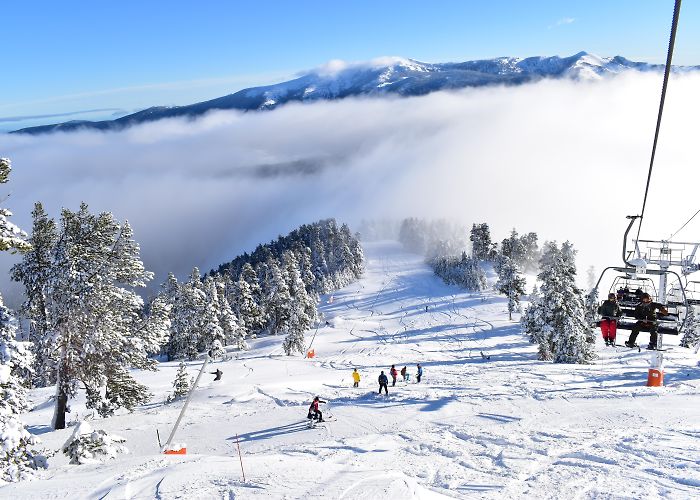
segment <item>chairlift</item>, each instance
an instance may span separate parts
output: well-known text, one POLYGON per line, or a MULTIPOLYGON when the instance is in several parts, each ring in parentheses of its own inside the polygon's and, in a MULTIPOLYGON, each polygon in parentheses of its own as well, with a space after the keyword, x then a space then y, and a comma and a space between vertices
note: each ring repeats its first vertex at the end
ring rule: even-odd
MULTIPOLYGON (((670 270, 667 263, 658 269, 649 268, 646 264, 659 264, 657 259, 647 257, 652 253, 642 254, 639 247, 639 241, 635 241, 634 259, 631 251, 627 253, 627 235, 638 216, 629 216, 631 220, 624 235, 622 256, 625 263, 624 267, 612 266, 605 268, 602 272, 594 289, 596 293, 604 276, 608 271, 615 271, 617 275, 613 280, 609 293, 614 293, 618 298, 621 315, 617 322, 617 329, 631 330, 639 320, 635 315, 635 308, 641 301, 641 293, 648 293, 654 302, 659 302, 667 308, 669 314, 662 316, 658 314, 655 326, 658 333, 663 334, 678 335, 682 330, 687 315, 688 303, 684 287, 680 276, 675 272, 670 270), (676 276, 676 284, 667 291, 666 286, 668 278, 676 276)), ((650 332, 652 327, 644 327, 639 331, 650 332)), ((601 318, 597 318, 596 324, 599 325, 601 318)), ((700 304, 700 292, 698 298, 700 304)))
MULTIPOLYGON (((645 271, 646 275, 639 275, 638 268, 630 267, 607 267, 602 273, 594 290, 597 290, 606 272, 612 270, 618 274, 613 280, 609 293, 615 294, 618 298, 618 303, 620 307, 621 315, 617 322, 617 329, 631 330, 639 320, 635 315, 635 308, 641 301, 641 293, 648 293, 653 302, 659 302, 659 293, 653 277, 672 272, 649 269, 645 271)), ((664 316, 658 316, 656 323, 658 333, 678 335, 682 329, 683 323, 680 312, 683 303, 679 304, 668 302, 664 304, 668 310, 668 314, 664 316)), ((643 332, 650 332, 651 327, 646 327, 639 330, 643 332)), ((596 325, 600 324, 600 318, 596 318, 596 325)))

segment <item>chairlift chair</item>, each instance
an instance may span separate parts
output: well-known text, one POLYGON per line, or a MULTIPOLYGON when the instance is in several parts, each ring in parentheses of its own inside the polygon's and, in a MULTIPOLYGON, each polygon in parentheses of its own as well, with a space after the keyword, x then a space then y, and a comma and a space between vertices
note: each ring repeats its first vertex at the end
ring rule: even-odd
MULTIPOLYGON (((631 267, 616 267, 612 266, 603 270, 594 290, 597 290, 603 278, 607 271, 613 270, 619 274, 614 278, 609 292, 618 295, 621 315, 617 322, 617 329, 630 330, 634 327, 638 320, 635 316, 635 308, 641 300, 641 293, 648 293, 654 302, 658 302, 659 295, 653 277, 663 274, 676 274, 671 271, 664 271, 652 269, 645 269, 643 275, 639 273, 639 268, 631 267), (619 290, 623 290, 622 294, 618 294, 619 290)), ((672 302, 664 304, 668 310, 669 314, 664 316, 657 316, 656 327, 658 333, 674 335, 678 335, 682 329, 685 314, 682 318, 679 309, 686 304, 682 286, 679 290, 683 301, 678 303, 672 302)), ((642 327, 640 332, 650 332, 652 327, 642 327)), ((597 317, 595 324, 599 326, 601 317, 597 317)))

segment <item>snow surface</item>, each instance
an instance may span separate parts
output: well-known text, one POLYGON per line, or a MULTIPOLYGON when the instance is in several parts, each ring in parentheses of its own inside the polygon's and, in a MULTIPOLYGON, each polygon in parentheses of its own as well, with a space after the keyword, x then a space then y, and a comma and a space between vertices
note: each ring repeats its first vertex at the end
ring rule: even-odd
MULTIPOLYGON (((322 310, 330 325, 319 328, 313 342, 316 358, 285 357, 281 337, 253 339, 250 350, 228 361, 209 364, 207 372, 219 367, 225 374, 220 382, 208 374, 193 395, 175 440, 187 443, 187 455, 160 454, 156 428, 164 444, 184 401, 164 405, 179 363, 163 363, 157 373, 140 372, 135 375, 155 393, 152 402, 133 412, 91 422, 92 427, 125 436, 129 453, 100 464, 71 465, 60 452, 50 459, 48 470, 37 473, 37 480, 0 487, 0 498, 316 498, 339 499, 375 498, 410 499, 455 498, 697 498, 700 494, 700 371, 697 353, 677 346, 678 339, 666 335, 664 342, 675 347, 666 353, 665 388, 645 387, 650 354, 598 344, 600 359, 593 365, 565 365, 536 361, 536 349, 521 336, 517 321, 507 321, 506 300, 491 293, 470 294, 440 282, 418 256, 403 252, 396 242, 366 244, 367 268, 364 279, 323 299, 322 310), (411 383, 390 384, 388 397, 376 395, 378 373, 392 366, 409 368, 411 383), (320 407, 332 420, 308 430, 305 415, 314 394, 331 403, 320 407), (363 375, 358 389, 352 388, 352 367, 363 375), (424 366, 423 382, 414 383, 417 362, 424 366), (246 481, 243 480, 236 445, 240 444, 246 481)), ((48 449, 58 450, 74 429, 49 432, 52 387, 30 392, 35 409, 22 417, 48 449)), ((86 412, 80 400, 71 402, 73 419, 86 412)), ((202 361, 189 363, 190 375, 195 376, 202 361)), ((627 332, 620 332, 618 343, 627 339, 627 332)))

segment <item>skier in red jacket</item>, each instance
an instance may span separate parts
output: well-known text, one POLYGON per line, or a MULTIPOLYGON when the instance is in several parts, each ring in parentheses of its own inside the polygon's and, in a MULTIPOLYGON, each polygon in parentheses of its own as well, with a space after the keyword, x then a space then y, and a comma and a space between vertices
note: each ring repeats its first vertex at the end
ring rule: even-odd
POLYGON ((318 422, 323 422, 322 412, 319 409, 319 403, 327 403, 321 399, 316 395, 309 408, 307 419, 317 419, 318 422))
POLYGON ((392 378, 392 387, 395 386, 398 374, 397 369, 396 371, 395 365, 392 365, 390 370, 390 374, 392 378))

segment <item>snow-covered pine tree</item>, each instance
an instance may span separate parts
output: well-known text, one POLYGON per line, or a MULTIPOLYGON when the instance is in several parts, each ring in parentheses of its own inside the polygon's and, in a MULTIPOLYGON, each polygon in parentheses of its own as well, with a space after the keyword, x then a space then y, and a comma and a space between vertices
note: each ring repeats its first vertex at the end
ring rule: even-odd
POLYGON ((236 282, 235 289, 233 307, 239 320, 239 329, 243 338, 257 335, 262 325, 262 312, 258 304, 254 301, 250 286, 247 281, 241 278, 236 282))
MULTIPOLYGON (((518 235, 517 231, 513 228, 509 237, 502 241, 500 251, 498 257, 505 257, 509 259, 518 266, 523 266, 525 259, 525 248, 521 239, 518 235)), ((497 257, 497 264, 500 260, 497 257)))
POLYGON ((499 279, 496 285, 497 290, 508 298, 508 304, 509 320, 512 320, 512 313, 518 309, 520 302, 520 297, 525 294, 525 279, 521 276, 518 268, 514 261, 508 257, 502 256, 500 261, 499 272, 499 279))
POLYGON ((182 355, 191 360, 195 359, 200 351, 200 347, 203 349, 207 349, 200 341, 205 324, 205 322, 214 321, 205 316, 206 302, 206 294, 204 292, 199 270, 196 266, 192 271, 189 279, 180 285, 180 298, 178 312, 178 317, 172 320, 177 323, 181 340, 183 350, 182 355))
POLYGON ((690 306, 686 317, 684 326, 685 332, 683 337, 680 342, 680 347, 692 348, 700 345, 700 317, 696 316, 696 312, 694 306, 690 306))
MULTIPOLYGON (((24 344, 16 341, 16 324, 11 312, 5 307, 0 294, 0 483, 18 481, 31 475, 31 471, 39 466, 45 466, 45 459, 30 448, 38 443, 37 439, 26 431, 18 415, 27 407, 25 385, 31 377, 32 355, 24 344)), ((31 250, 31 246, 26 240, 26 234, 7 219, 12 215, 8 209, 0 207, 0 251, 25 252, 31 250)), ((11 169, 10 159, 0 158, 0 184, 8 182, 11 169)))
POLYGON ((530 305, 523 318, 523 327, 532 342, 538 343, 540 359, 545 360, 551 359, 559 363, 586 363, 592 361, 595 357, 594 347, 595 335, 591 326, 586 323, 584 305, 582 295, 575 283, 575 252, 570 242, 565 242, 560 250, 555 242, 546 242, 540 264, 541 273, 537 276, 541 283, 540 297, 530 305))
POLYGON ((47 300, 48 315, 55 330, 51 345, 59 354, 57 370, 57 393, 53 425, 54 429, 65 428, 65 415, 68 399, 74 395, 79 381, 85 386, 88 396, 88 405, 102 414, 108 414, 124 399, 116 394, 142 393, 146 390, 125 371, 131 367, 155 370, 156 361, 148 358, 148 353, 157 352, 167 334, 168 322, 166 307, 154 307, 157 313, 145 318, 142 314, 144 302, 135 292, 134 288, 145 287, 153 274, 145 270, 139 255, 139 249, 128 223, 119 224, 110 213, 91 214, 84 203, 78 212, 63 210, 58 241, 52 253, 54 271, 49 282, 47 300))
POLYGON ((26 299, 19 312, 29 319, 29 340, 31 341, 33 357, 33 375, 32 384, 36 387, 44 387, 55 383, 55 376, 56 364, 55 353, 50 348, 50 327, 47 313, 46 300, 47 288, 52 271, 52 262, 51 253, 57 241, 57 231, 55 221, 47 216, 41 203, 37 202, 32 213, 33 221, 33 228, 32 233, 28 241, 32 245, 32 249, 24 253, 21 262, 13 266, 11 270, 12 279, 24 285, 26 299))
POLYGON ((20 413, 27 409, 26 390, 23 384, 31 368, 32 360, 31 354, 24 344, 15 340, 16 332, 15 321, 10 312, 4 305, 0 295, 0 483, 18 481, 31 475, 31 471, 43 464, 43 459, 32 447, 38 443, 37 439, 27 432, 19 418, 20 413))
POLYGON ((470 240, 472 243, 472 257, 478 260, 492 260, 495 255, 491 239, 489 227, 487 223, 482 223, 478 224, 473 224, 470 234, 470 240))
POLYGON ((186 396, 190 389, 190 380, 188 376, 185 362, 184 360, 180 362, 176 376, 173 382, 173 394, 169 396, 167 401, 171 402, 186 396))
MULTIPOLYGON (((5 208, 0 208, 0 251, 9 251, 10 253, 23 252, 31 250, 31 245, 27 240, 27 234, 14 224, 7 219, 12 216, 12 212, 5 208)), ((11 170, 11 163, 9 159, 5 158, 0 158, 0 184, 8 183, 11 170)))
POLYGON ((305 340, 304 333, 308 329, 316 322, 316 305, 314 299, 307 294, 301 275, 295 255, 290 251, 283 253, 283 259, 291 303, 289 320, 287 324, 287 335, 283 343, 283 349, 288 356, 294 351, 301 353, 305 353, 305 340))
POLYGON ((169 313, 170 325, 168 339, 167 343, 163 347, 163 351, 167 356, 169 361, 176 359, 181 359, 185 357, 187 350, 187 332, 183 322, 189 322, 189 318, 184 314, 182 314, 182 299, 181 286, 172 272, 170 272, 166 281, 161 286, 161 291, 159 295, 163 302, 169 306, 169 313))
POLYGON ((201 329, 198 341, 198 351, 202 352, 211 350, 216 342, 222 347, 225 342, 225 334, 220 321, 222 302, 219 297, 219 290, 212 276, 206 276, 202 284, 202 290, 205 295, 201 311, 201 329))
POLYGON ((224 338, 224 345, 234 345, 240 350, 247 349, 248 346, 245 340, 246 336, 246 330, 240 327, 239 323, 229 301, 227 300, 225 291, 226 287, 225 280, 222 278, 215 277, 214 280, 217 291, 217 297, 218 301, 217 306, 219 324, 222 330, 224 338))
POLYGON ((586 294, 585 299, 584 308, 585 306, 585 317, 586 323, 592 327, 596 327, 596 321, 598 312, 599 302, 598 296, 598 292, 597 288, 592 288, 588 294, 586 294))
POLYGON ((291 298, 285 274, 276 261, 270 259, 267 263, 268 272, 263 285, 263 291, 265 295, 265 311, 269 321, 267 328, 270 334, 276 335, 287 330, 291 311, 291 298))

